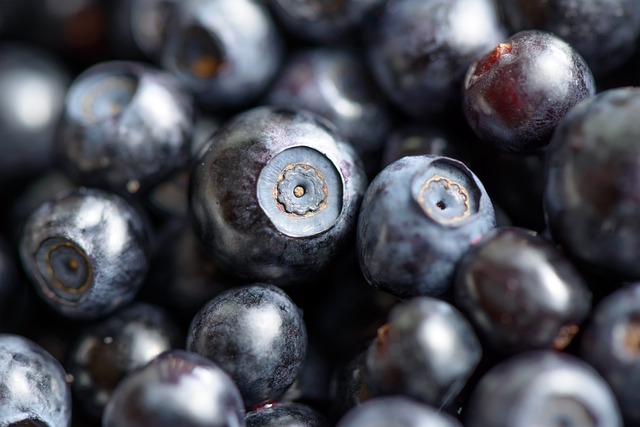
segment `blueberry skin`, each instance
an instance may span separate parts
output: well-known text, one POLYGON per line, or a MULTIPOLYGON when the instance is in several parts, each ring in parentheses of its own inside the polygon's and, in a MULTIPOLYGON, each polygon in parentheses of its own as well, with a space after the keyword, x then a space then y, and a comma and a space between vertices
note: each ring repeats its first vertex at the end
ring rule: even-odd
POLYGON ((60 363, 42 347, 26 337, 10 334, 0 334, 0 425, 7 426, 19 425, 59 427, 66 427, 71 425, 71 414, 72 410, 71 393, 64 369, 60 363))
POLYGON ((638 351, 637 342, 638 332, 640 325, 640 284, 633 283, 612 293, 603 299, 595 308, 581 340, 580 356, 595 367, 612 388, 623 415, 630 425, 636 425, 640 419, 640 409, 637 404, 640 397, 640 391, 638 387, 640 383, 640 365, 637 358, 638 351))
POLYGON ((71 80, 69 73, 59 59, 50 52, 31 45, 5 42, 0 49, 0 132, 0 186, 15 185, 15 180, 29 178, 42 173, 55 164, 54 134, 58 119, 63 110, 66 92, 71 80), (38 105, 33 105, 36 98, 38 105))
POLYGON ((575 2, 571 0, 557 0, 550 2, 543 0, 501 0, 501 5, 505 21, 512 32, 535 28, 554 33, 567 42, 582 56, 596 76, 605 75, 621 65, 632 56, 636 49, 636 41, 640 32, 640 3, 634 0, 593 0, 582 2, 575 2))
POLYGON ((530 153, 545 149, 558 122, 575 104, 595 94, 595 80, 586 62, 570 45, 552 33, 535 30, 525 30, 511 36, 469 67, 463 84, 463 110, 468 123, 477 135, 497 149, 505 152, 530 153))
POLYGON ((307 346, 307 333, 301 312, 284 291, 277 287, 265 284, 255 284, 225 291, 212 299, 193 318, 188 330, 186 348, 212 360, 221 366, 233 379, 241 393, 246 407, 251 408, 264 403, 277 400, 296 379, 302 368, 305 358, 307 346))
POLYGON ((216 364, 206 358, 191 352, 175 349, 163 353, 144 366, 130 373, 118 386, 107 404, 102 419, 102 427, 118 427, 122 426, 139 427, 245 427, 245 410, 239 391, 229 376, 216 364))
POLYGON ((361 208, 357 230, 357 249, 362 273, 371 286, 401 298, 406 298, 418 295, 438 296, 444 294, 451 286, 457 262, 468 248, 495 226, 495 213, 490 200, 478 178, 462 163, 451 158, 431 155, 405 157, 393 163, 380 172, 368 187, 361 208))
POLYGON ((171 74, 146 64, 130 61, 108 61, 95 64, 76 77, 67 94, 65 110, 58 129, 57 144, 65 171, 80 185, 93 186, 128 194, 144 192, 178 170, 185 168, 191 160, 190 145, 193 122, 193 110, 191 97, 171 74))
POLYGON ((300 51, 290 57, 267 94, 266 103, 297 109, 307 109, 323 116, 335 125, 338 130, 354 147, 360 156, 380 151, 390 127, 390 113, 386 107, 385 100, 372 79, 362 60, 355 51, 339 48, 317 47, 300 51))
POLYGON ((284 55, 284 48, 279 31, 266 7, 258 0, 189 0, 180 2, 166 29, 166 40, 161 58, 163 67, 173 73, 194 95, 199 103, 206 109, 240 108, 248 105, 256 100, 271 82, 280 68, 284 55))
POLYGON ((465 426, 470 427, 528 427, 536 425, 554 426, 619 427, 623 425, 617 403, 608 385, 590 365, 575 356, 549 350, 538 350, 519 354, 497 364, 481 377, 471 396, 465 419, 465 426))
POLYGON ((328 427, 329 425, 324 416, 309 406, 304 404, 296 403, 276 403, 267 407, 247 412, 246 417, 246 423, 247 427, 328 427))
POLYGON ((584 280, 570 261, 549 241, 529 230, 516 227, 501 227, 493 230, 465 254, 458 265, 454 289, 456 306, 463 311, 479 333, 495 352, 507 353, 546 348, 561 350, 569 345, 590 312, 591 306, 591 294, 584 280))
POLYGON ((387 427, 391 426, 398 427, 462 427, 462 424, 453 417, 442 412, 431 406, 420 403, 408 398, 399 396, 389 396, 370 399, 350 411, 339 420, 337 427, 387 427))
POLYGON ((24 224, 19 247, 22 264, 40 297, 55 310, 67 317, 83 319, 93 319, 107 315, 130 302, 134 298, 148 272, 149 240, 148 229, 139 212, 121 197, 101 190, 80 188, 58 194, 55 198, 44 203, 31 214, 24 224))
POLYGON ((331 125, 318 116, 306 111, 267 107, 255 107, 232 118, 215 134, 206 151, 194 167, 190 188, 190 207, 196 232, 219 267, 232 275, 246 280, 265 281, 278 285, 298 284, 311 280, 328 267, 355 231, 358 209, 366 187, 366 180, 362 164, 351 145, 341 139, 331 125))
POLYGON ((72 392, 84 412, 98 421, 113 391, 121 380, 129 373, 146 364, 160 354, 171 349, 182 347, 183 337, 177 326, 165 311, 157 306, 139 302, 128 306, 114 313, 105 319, 84 329, 76 339, 68 357, 67 370, 73 377, 72 392))
POLYGON ((377 337, 369 346, 367 351, 365 377, 372 396, 402 394, 438 408, 446 407, 456 398, 479 363, 482 356, 482 347, 471 325, 463 315, 452 305, 440 299, 423 296, 413 298, 394 307, 390 313, 388 323, 379 328, 377 337))
POLYGON ((636 121, 640 111, 640 89, 628 87, 603 91, 572 109, 557 128, 547 154, 547 170, 544 197, 544 205, 547 223, 553 239, 577 261, 614 277, 629 279, 640 278, 640 238, 638 234, 640 203, 637 186, 633 184, 640 172, 636 159, 640 154, 637 142, 640 134, 636 121))
POLYGON ((459 110, 461 98, 460 89, 465 73, 470 64, 508 36, 498 17, 498 12, 492 0, 389 0, 370 21, 364 38, 369 62, 375 77, 384 93, 399 109, 416 118, 432 118, 451 111, 459 110))
POLYGON ((347 1, 341 0, 337 1, 311 0, 270 0, 269 5, 282 26, 286 28, 297 38, 324 44, 335 43, 341 41, 357 32, 366 20, 373 9, 384 4, 384 0, 351 0, 347 1))

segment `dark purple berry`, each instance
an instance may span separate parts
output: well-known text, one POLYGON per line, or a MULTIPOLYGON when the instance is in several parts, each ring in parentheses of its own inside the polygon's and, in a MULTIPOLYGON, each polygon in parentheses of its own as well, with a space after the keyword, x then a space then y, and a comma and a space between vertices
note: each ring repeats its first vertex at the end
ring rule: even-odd
POLYGON ((314 409, 307 405, 298 403, 277 403, 268 405, 263 408, 256 409, 247 413, 246 418, 246 423, 247 427, 329 427, 328 422, 323 415, 314 409))
POLYGON ((280 67, 284 52, 279 31, 262 1, 256 0, 184 0, 177 3, 166 29, 166 39, 162 55, 162 64, 164 68, 176 75, 183 85, 192 92, 198 102, 207 109, 215 109, 245 106, 256 100, 271 82, 280 67))
POLYGON ((408 398, 399 396, 390 396, 371 399, 354 408, 338 421, 337 427, 433 427, 463 427, 458 420, 434 407, 420 403, 408 398))
POLYGON ((394 307, 390 313, 388 323, 381 327, 375 340, 370 344, 366 357, 365 379, 372 396, 402 394, 439 408, 450 405, 463 388, 480 361, 482 354, 482 348, 471 325, 459 311, 445 301, 429 297, 415 297, 394 307))
POLYGON ((640 146, 638 142, 640 135, 637 119, 640 115, 640 89, 627 87, 609 90, 598 94, 573 108, 557 128, 547 154, 547 173, 544 197, 544 203, 548 226, 553 238, 564 250, 581 263, 607 274, 629 279, 640 278, 640 214, 640 188, 636 183, 640 176, 640 146))
POLYGON ((190 145, 193 117, 191 98, 174 77, 166 72, 141 63, 125 61, 110 61, 93 65, 75 79, 67 94, 65 111, 58 132, 58 144, 65 169, 80 185, 100 187, 126 194, 146 191, 175 172, 187 166, 191 159, 190 145))
POLYGON ((203 356, 182 350, 170 350, 160 355, 144 366, 132 372, 122 380, 109 399, 102 418, 102 426, 107 427, 237 427, 245 427, 245 413, 241 395, 230 377, 216 364, 203 356))
POLYGON ((250 286, 235 288, 222 293, 210 300, 194 317, 189 328, 186 348, 212 360, 221 366, 233 378, 241 393, 246 407, 251 408, 277 399, 293 384, 301 370, 305 359, 307 344, 307 333, 301 312, 284 291, 274 286, 262 284, 255 284, 250 286))
POLYGON ((58 194, 55 198, 42 204, 29 217, 21 230, 20 253, 22 263, 37 291, 44 301, 63 315, 74 318, 92 319, 105 316, 130 302, 135 296, 147 274, 149 262, 149 238, 147 226, 140 213, 121 197, 101 190, 80 188, 58 194))
POLYGON ((458 266, 455 287, 455 305, 465 313, 487 343, 497 352, 507 353, 531 349, 548 348, 563 349, 569 345, 590 311, 591 305, 591 294, 583 279, 570 262, 551 242, 525 229, 510 227, 502 227, 494 230, 464 255, 458 266))
POLYGON ((72 408, 71 393, 64 369, 58 361, 42 347, 26 337, 10 334, 0 334, 0 425, 7 426, 62 427, 67 427, 71 425, 71 414, 72 408))
POLYGON ((420 295, 438 296, 444 294, 451 286, 457 262, 466 250, 481 239, 483 235, 495 226, 495 216, 493 206, 480 181, 464 164, 451 158, 431 155, 405 157, 391 164, 378 174, 367 189, 360 213, 357 232, 357 248, 362 272, 369 283, 374 287, 402 298, 420 295))
POLYGON ((366 185, 362 164, 351 146, 339 136, 329 122, 310 112, 270 107, 256 107, 234 117, 215 133, 192 174, 190 205, 196 232, 221 269, 244 279, 259 281, 263 280, 279 285, 303 283, 325 270, 341 251, 355 229, 357 213, 366 185))
POLYGON ((551 33, 533 30, 519 32, 512 36, 470 66, 465 79, 463 94, 463 107, 468 123, 478 136, 500 150, 508 152, 533 152, 546 148, 553 132, 558 123, 571 107, 595 93, 595 82, 590 70, 580 55, 567 43, 551 33))
POLYGON ((623 415, 630 425, 637 424, 640 420, 640 408, 638 404, 640 397, 640 284, 633 283, 610 294, 597 305, 582 337, 580 356, 594 366, 609 384, 615 394, 623 415))
POLYGON ((585 362, 568 354, 546 350, 522 353, 497 364, 481 377, 471 396, 468 408, 465 412, 465 427, 522 427, 541 426, 622 427, 622 422, 617 402, 609 386, 595 370, 585 362))

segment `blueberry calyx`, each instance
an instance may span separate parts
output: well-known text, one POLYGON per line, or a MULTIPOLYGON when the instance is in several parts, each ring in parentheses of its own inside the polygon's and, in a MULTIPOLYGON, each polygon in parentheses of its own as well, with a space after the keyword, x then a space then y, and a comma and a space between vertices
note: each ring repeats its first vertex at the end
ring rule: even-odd
POLYGON ((566 426, 576 425, 596 427, 599 423, 594 415, 584 404, 576 399, 570 397, 554 396, 549 399, 547 407, 549 414, 548 425, 561 427, 566 426))
POLYGON ((618 353, 624 356, 624 358, 631 360, 636 359, 640 357, 640 317, 636 316, 632 316, 626 323, 620 325, 614 330, 614 334, 621 339, 616 339, 615 342, 618 348, 616 349, 618 353))
POLYGON ((42 276, 49 290, 58 298, 68 302, 77 302, 87 291, 93 283, 93 268, 91 262, 83 250, 73 242, 63 238, 51 238, 44 241, 40 246, 37 253, 37 264, 39 272, 42 276))
POLYGON ((445 160, 439 160, 433 162, 426 170, 418 172, 412 182, 413 198, 428 217, 442 225, 453 226, 478 212, 478 198, 477 189, 472 179, 460 168, 453 163, 445 160))
POLYGON ((278 181, 276 193, 278 201, 284 210, 288 213, 300 216, 311 215, 325 208, 327 200, 328 192, 327 186, 323 176, 317 169, 312 166, 304 164, 295 164, 287 167, 283 172, 278 181))
POLYGON ((79 117, 83 117, 88 123, 94 123, 114 117, 124 110, 126 106, 130 104, 135 95, 139 83, 138 78, 131 74, 121 73, 122 74, 104 75, 99 75, 88 79, 84 84, 80 84, 76 91, 70 94, 71 98, 76 98, 77 102, 70 102, 71 108, 80 111, 71 111, 79 117))
POLYGON ((186 30, 181 41, 181 48, 177 60, 177 64, 183 72, 199 79, 209 79, 215 77, 221 70, 224 66, 223 53, 219 43, 205 29, 195 26, 186 30))
POLYGON ((559 351, 564 350, 572 341, 579 331, 579 326, 575 324, 569 324, 561 327, 553 343, 553 348, 559 351))
POLYGON ((277 230, 291 237, 307 237, 319 234, 332 228, 342 213, 343 179, 331 160, 324 154, 314 149, 303 146, 296 146, 284 150, 269 160, 260 173, 257 186, 257 195, 260 206, 277 230))

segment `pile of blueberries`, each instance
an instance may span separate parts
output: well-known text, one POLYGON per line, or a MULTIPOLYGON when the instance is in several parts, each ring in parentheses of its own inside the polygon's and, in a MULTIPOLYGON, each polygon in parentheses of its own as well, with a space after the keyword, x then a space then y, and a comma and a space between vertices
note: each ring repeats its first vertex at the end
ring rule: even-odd
POLYGON ((640 422, 640 0, 5 0, 0 7, 0 426, 65 427, 463 427, 632 427, 640 422))

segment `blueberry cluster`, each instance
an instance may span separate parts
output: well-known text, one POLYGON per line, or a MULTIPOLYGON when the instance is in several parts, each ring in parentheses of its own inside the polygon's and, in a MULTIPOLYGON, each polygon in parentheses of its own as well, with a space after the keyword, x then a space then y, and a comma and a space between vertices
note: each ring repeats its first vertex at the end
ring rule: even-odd
POLYGON ((640 421, 640 0, 11 0, 0 5, 0 426, 70 427, 636 427, 640 421))

